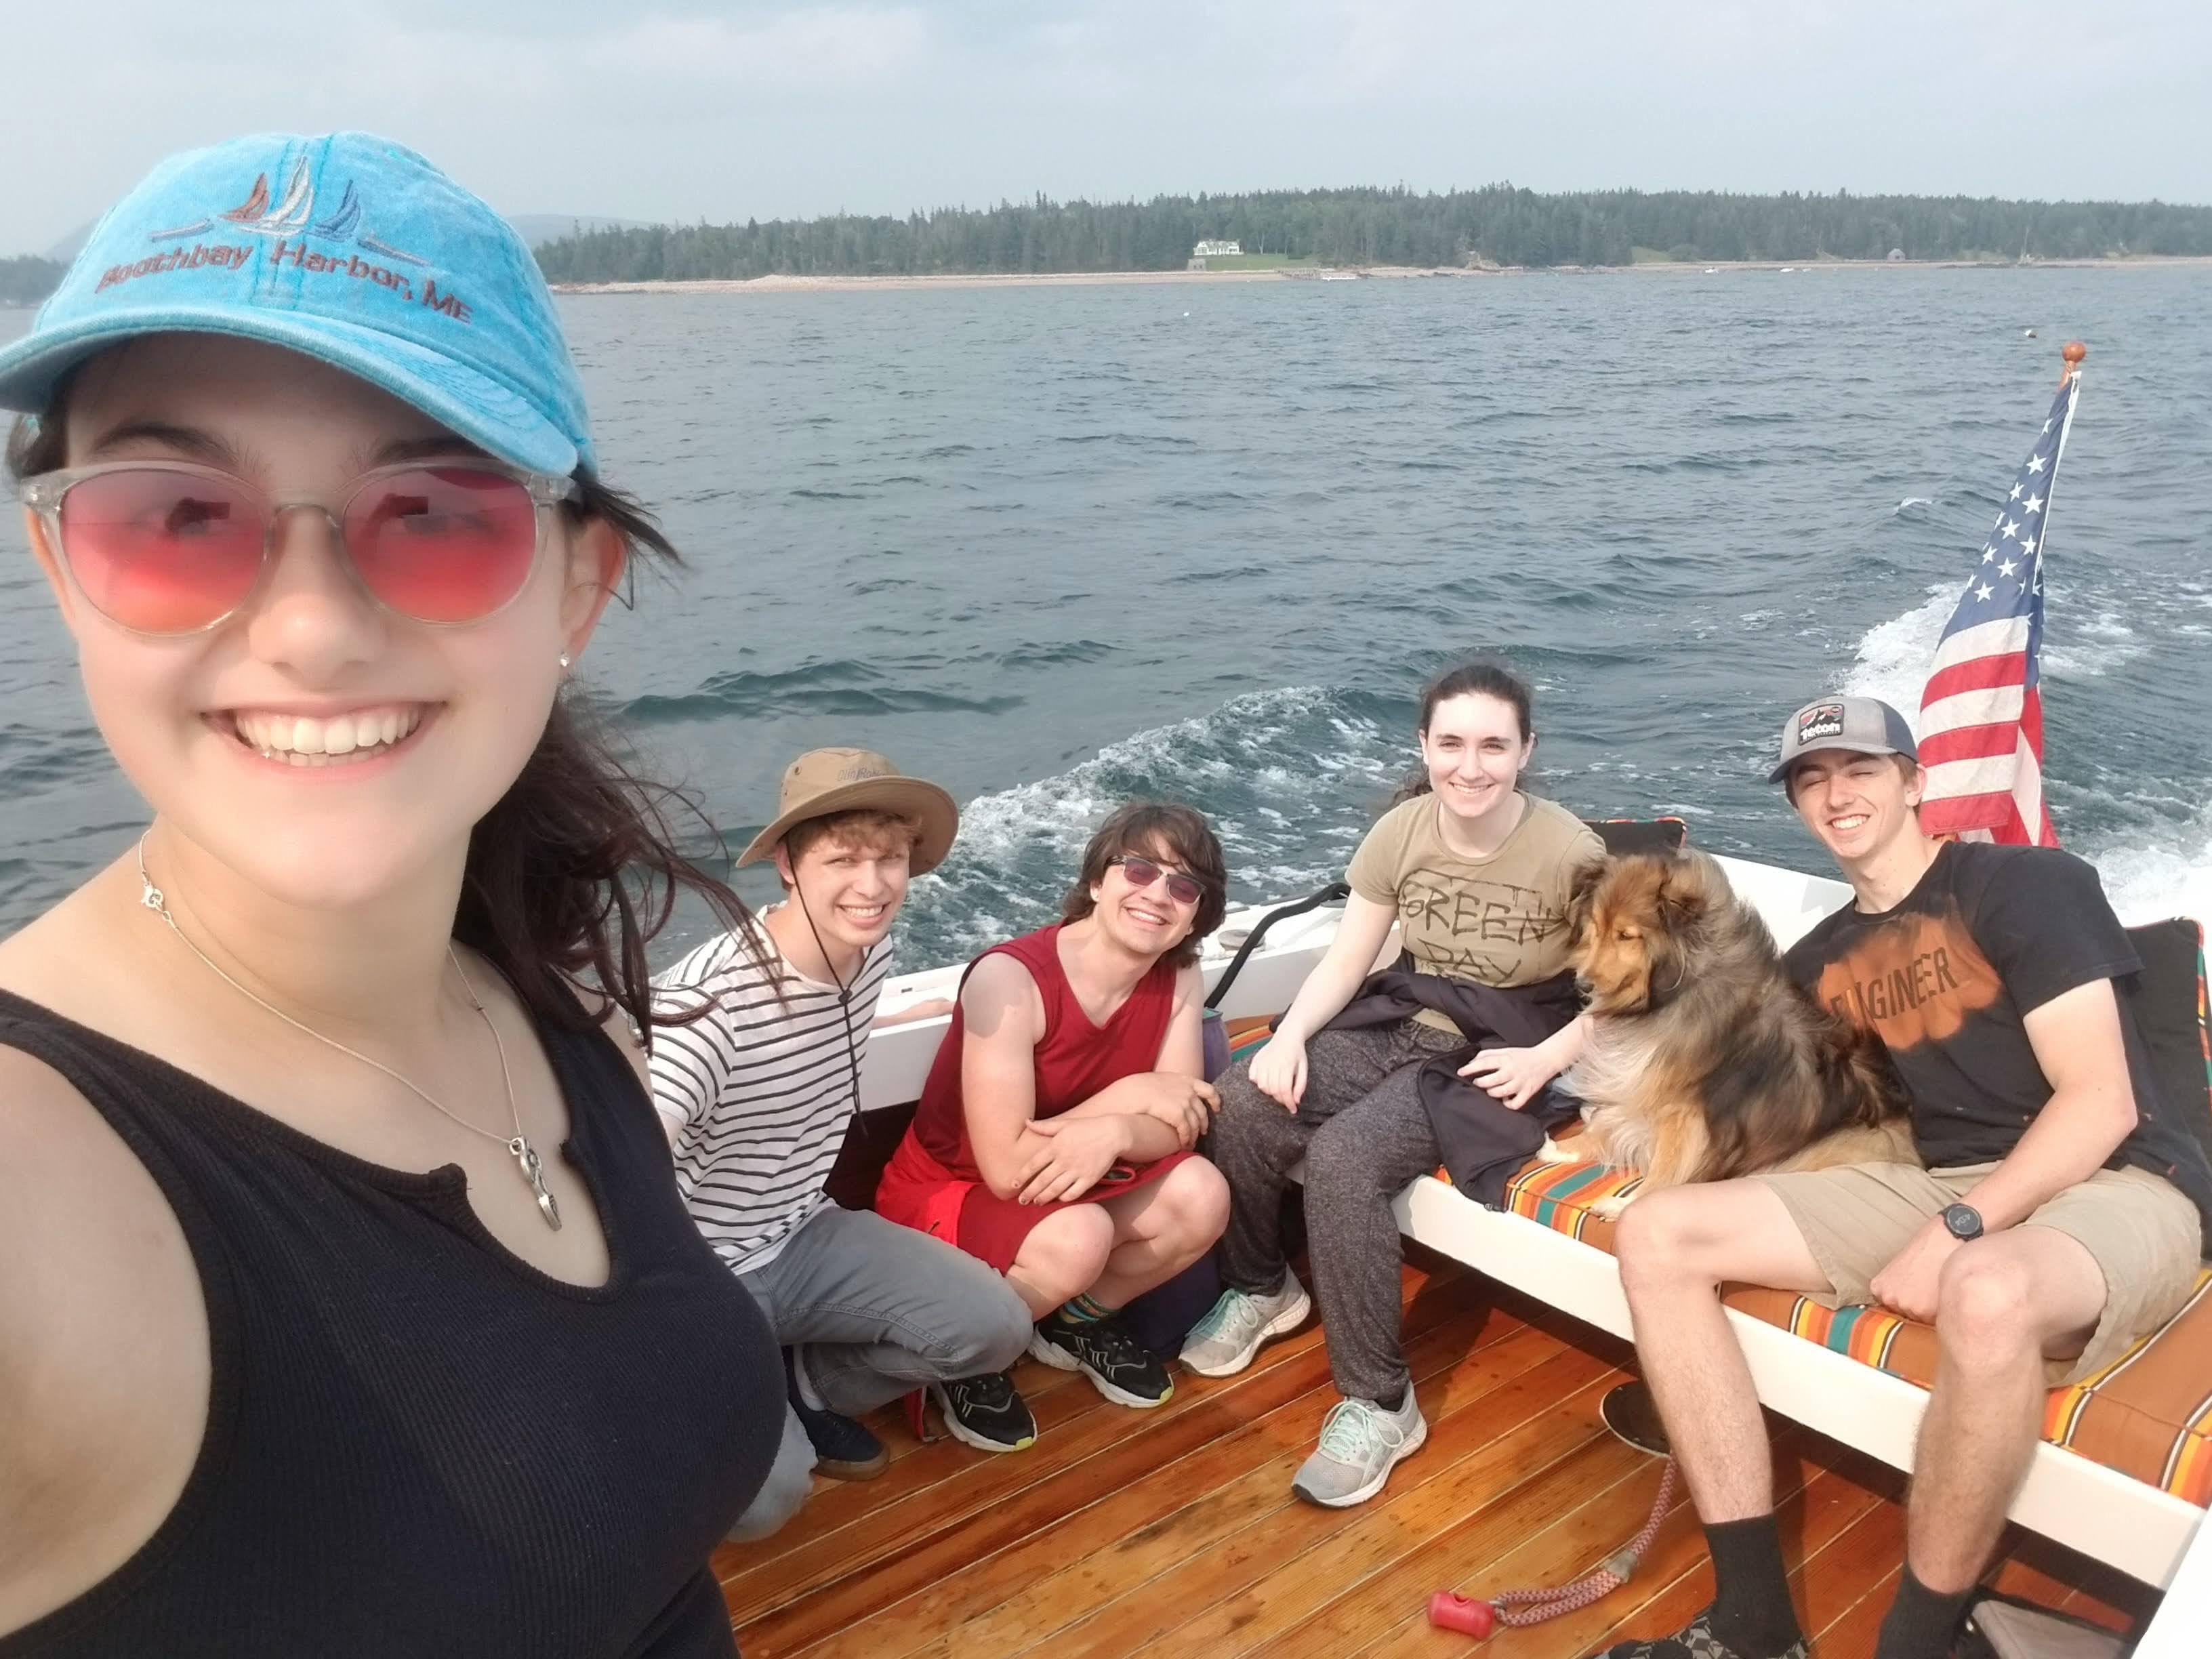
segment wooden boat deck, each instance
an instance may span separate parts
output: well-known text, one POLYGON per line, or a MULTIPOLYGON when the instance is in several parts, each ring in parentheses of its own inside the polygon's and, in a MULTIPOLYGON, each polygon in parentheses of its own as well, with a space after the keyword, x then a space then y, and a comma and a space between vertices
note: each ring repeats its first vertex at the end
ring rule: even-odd
MULTIPOLYGON (((1626 1375, 1626 1346, 1418 1249, 1405 1274, 1407 1347, 1431 1435, 1375 1501, 1334 1512, 1295 1501, 1288 1486, 1334 1397, 1317 1323, 1267 1348, 1242 1376, 1210 1381, 1176 1370, 1175 1397, 1150 1413, 1107 1404, 1085 1379, 1025 1360, 1016 1376, 1040 1424, 1040 1441, 1020 1455, 986 1455, 947 1439, 919 1445, 896 1409, 873 1421, 895 1460, 873 1482, 818 1482, 800 1517, 774 1539, 721 1549, 714 1561, 747 1659, 1099 1659, 1124 1655, 1395 1659, 1470 1653, 1470 1639, 1428 1627, 1426 1601, 1439 1588, 1477 1593, 1564 1583, 1591 1569, 1639 1528, 1656 1494, 1661 1465, 1613 1439, 1597 1420, 1598 1399, 1626 1375)), ((1902 1477, 1856 1452, 1775 1419, 1776 1483, 1800 1617, 1822 1659, 1866 1659, 1893 1589, 1903 1549, 1902 1477)), ((1491 1638, 1485 1659, 1579 1659, 1614 1640, 1674 1629, 1711 1598, 1711 1572, 1693 1512, 1680 1497, 1632 1583, 1583 1612, 1491 1638)), ((2115 1627, 2140 1627, 2156 1604, 2155 1592, 2086 1559, 2024 1534, 2011 1540, 1998 1586, 2115 1627)))

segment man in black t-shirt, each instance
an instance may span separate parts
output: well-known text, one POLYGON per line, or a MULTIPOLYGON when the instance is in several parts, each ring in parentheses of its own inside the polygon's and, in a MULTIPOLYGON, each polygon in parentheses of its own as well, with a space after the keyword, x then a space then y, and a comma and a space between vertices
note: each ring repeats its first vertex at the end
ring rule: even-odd
POLYGON ((1786 955, 1792 978, 1833 1011, 1882 1039, 1907 1090, 1916 1144, 1927 1166, 1869 1164, 1670 1189, 1641 1198, 1622 1214, 1617 1248, 1643 1366, 1706 1529, 1716 1571, 1716 1601, 1683 1632, 1611 1649, 1611 1659, 1802 1659, 1776 1525, 1769 1455, 1753 1382, 1717 1297, 1728 1281, 1785 1288, 1834 1305, 1876 1303, 1936 1326, 1941 1358, 1916 1451, 1904 1573, 1878 1641, 1877 1659, 1945 1659, 2027 1468, 2041 1428, 2045 1389, 2100 1371, 2178 1312, 2193 1288, 2212 1214, 2212 1171, 2188 1126, 2159 1097, 2131 1003, 2140 964, 2090 866, 2059 850, 1940 842, 1923 833, 1916 812, 1925 784, 1911 732, 1897 711, 1871 699, 1831 696, 1801 708, 1785 724, 1772 777, 1850 881, 1856 902, 1819 924, 1786 955))

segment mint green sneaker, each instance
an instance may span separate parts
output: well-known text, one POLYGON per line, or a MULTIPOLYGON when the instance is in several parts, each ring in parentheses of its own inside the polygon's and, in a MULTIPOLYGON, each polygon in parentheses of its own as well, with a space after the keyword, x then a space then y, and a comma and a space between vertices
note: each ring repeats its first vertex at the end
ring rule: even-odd
POLYGON ((1260 1296, 1236 1289, 1228 1289, 1188 1334, 1178 1357, 1182 1364, 1198 1375, 1211 1377, 1231 1376, 1248 1367, 1266 1340, 1295 1330, 1311 1311, 1309 1294, 1286 1267, 1283 1286, 1271 1296, 1260 1296))
POLYGON ((1418 1449, 1425 1441, 1426 1425, 1410 1384, 1402 1409, 1395 1413, 1364 1399, 1344 1399, 1331 1409, 1324 1422, 1318 1448, 1301 1467, 1291 1485, 1295 1495, 1323 1507, 1346 1507, 1364 1502, 1381 1491, 1395 1465, 1418 1449))

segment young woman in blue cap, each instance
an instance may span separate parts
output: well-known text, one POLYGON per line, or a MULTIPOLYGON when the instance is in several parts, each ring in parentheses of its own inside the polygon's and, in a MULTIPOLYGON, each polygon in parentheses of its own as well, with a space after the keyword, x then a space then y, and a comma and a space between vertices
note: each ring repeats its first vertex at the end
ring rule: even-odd
POLYGON ((633 556, 672 550, 635 506, 598 480, 580 386, 529 250, 483 203, 397 145, 348 134, 247 138, 170 160, 106 217, 28 336, 0 353, 0 404, 27 412, 8 450, 38 562, 76 645, 91 712, 152 823, 118 859, 0 949, 0 1655, 730 1655, 735 1644, 707 1558, 764 1478, 783 1418, 781 1365, 757 1309, 705 1245, 680 1204, 631 1030, 651 1021, 644 942, 679 884, 744 920, 734 897, 687 864, 564 684, 633 556))

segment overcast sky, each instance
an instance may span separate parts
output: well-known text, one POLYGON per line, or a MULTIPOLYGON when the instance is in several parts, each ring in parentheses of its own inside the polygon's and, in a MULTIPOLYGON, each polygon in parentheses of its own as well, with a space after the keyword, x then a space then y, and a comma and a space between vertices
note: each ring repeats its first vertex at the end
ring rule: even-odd
POLYGON ((2212 4, 2206 0, 8 0, 0 6, 0 137, 11 163, 0 201, 0 253, 43 250, 91 219, 163 154, 246 131, 370 127, 418 147, 503 210, 715 222, 1026 198, 1400 182, 1426 190, 1507 179, 1540 190, 1611 186, 1887 191, 2212 202, 2212 4))

